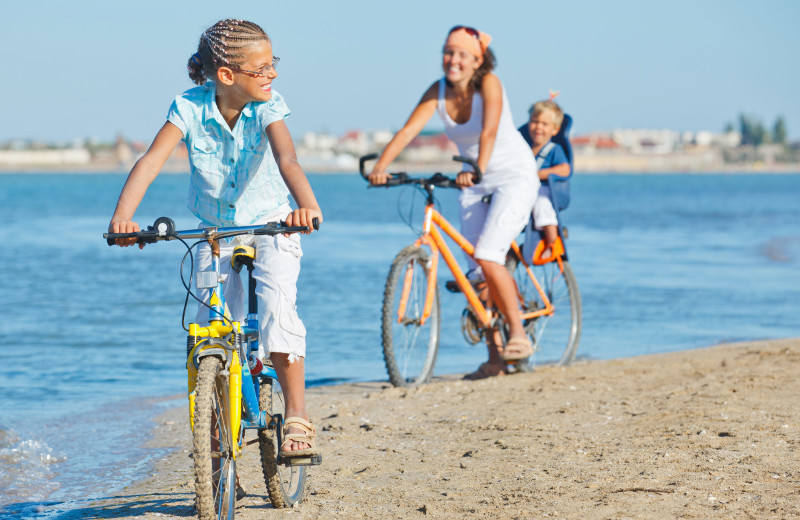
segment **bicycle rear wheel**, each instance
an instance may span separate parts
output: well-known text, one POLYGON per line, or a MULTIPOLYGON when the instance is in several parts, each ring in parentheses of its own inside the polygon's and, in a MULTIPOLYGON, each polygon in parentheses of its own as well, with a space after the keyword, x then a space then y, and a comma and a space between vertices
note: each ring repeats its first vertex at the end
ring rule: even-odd
MULTIPOLYGON (((573 361, 579 344, 582 322, 581 300, 576 279, 568 261, 563 261, 563 271, 557 261, 538 266, 529 267, 555 309, 552 314, 524 320, 525 329, 534 345, 534 356, 528 364, 553 364, 563 366, 568 365, 573 361)), ((523 313, 532 312, 544 308, 544 303, 525 267, 514 254, 510 252, 506 267, 511 271, 524 302, 523 313)))
POLYGON ((427 382, 432 375, 438 351, 440 324, 438 286, 435 287, 430 314, 426 321, 422 321, 428 282, 430 274, 428 254, 420 247, 410 246, 403 249, 394 259, 386 282, 382 313, 382 338, 384 358, 390 380, 394 386, 405 387, 413 387, 427 382))
POLYGON ((231 431, 230 416, 229 378, 220 359, 213 357, 206 357, 201 359, 197 374, 193 436, 193 456, 195 472, 196 506, 198 516, 201 520, 222 519, 233 519, 235 512, 236 486, 236 461, 233 457, 239 433, 231 431))
POLYGON ((272 505, 276 508, 286 508, 300 502, 303 496, 306 476, 306 466, 285 466, 277 463, 279 450, 278 441, 278 432, 282 429, 285 412, 285 405, 283 393, 278 382, 271 378, 262 378, 260 383, 259 400, 259 409, 274 417, 278 413, 281 420, 275 421, 267 428, 258 431, 258 436, 263 474, 272 505))

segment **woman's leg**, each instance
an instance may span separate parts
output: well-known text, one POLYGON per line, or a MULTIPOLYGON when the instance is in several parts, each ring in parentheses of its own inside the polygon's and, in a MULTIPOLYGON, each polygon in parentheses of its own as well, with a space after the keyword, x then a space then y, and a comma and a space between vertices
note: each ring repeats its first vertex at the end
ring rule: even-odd
POLYGON ((527 338, 522 322, 522 315, 519 305, 517 288, 512 276, 505 266, 506 256, 512 241, 521 233, 529 219, 532 208, 536 198, 538 187, 534 179, 521 178, 519 181, 500 186, 494 191, 482 230, 476 244, 475 257, 485 276, 493 303, 504 317, 509 329, 509 338, 527 338))
POLYGON ((522 316, 517 295, 517 288, 512 276, 505 266, 492 261, 478 259, 478 262, 484 273, 493 303, 497 306, 509 327, 509 337, 526 337, 525 331, 522 324, 522 316))

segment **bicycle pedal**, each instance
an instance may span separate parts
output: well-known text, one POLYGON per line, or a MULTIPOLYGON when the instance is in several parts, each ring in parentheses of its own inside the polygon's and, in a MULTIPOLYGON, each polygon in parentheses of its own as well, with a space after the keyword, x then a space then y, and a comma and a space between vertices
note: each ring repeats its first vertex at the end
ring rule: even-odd
POLYGON ((457 284, 455 280, 449 280, 445 282, 445 287, 449 292, 454 293, 461 293, 461 289, 460 288, 457 284))
POLYGON ((285 466, 303 466, 320 465, 322 461, 322 455, 315 455, 313 456, 305 457, 301 456, 297 457, 281 457, 278 459, 278 463, 285 466))

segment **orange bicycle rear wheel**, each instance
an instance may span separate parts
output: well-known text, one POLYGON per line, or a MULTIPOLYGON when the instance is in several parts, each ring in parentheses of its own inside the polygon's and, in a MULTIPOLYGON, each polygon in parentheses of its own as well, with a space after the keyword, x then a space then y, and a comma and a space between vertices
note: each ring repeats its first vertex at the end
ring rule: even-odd
MULTIPOLYGON (((555 310, 551 314, 523 320, 526 331, 534 345, 534 354, 527 365, 552 364, 562 366, 569 365, 574 359, 579 345, 582 322, 582 314, 581 301, 577 282, 571 267, 567 261, 558 262, 555 261, 541 265, 529 267, 555 310)), ((523 315, 527 312, 534 312, 545 307, 541 297, 525 268, 514 254, 509 254, 506 265, 512 273, 523 301, 522 306, 523 315)))

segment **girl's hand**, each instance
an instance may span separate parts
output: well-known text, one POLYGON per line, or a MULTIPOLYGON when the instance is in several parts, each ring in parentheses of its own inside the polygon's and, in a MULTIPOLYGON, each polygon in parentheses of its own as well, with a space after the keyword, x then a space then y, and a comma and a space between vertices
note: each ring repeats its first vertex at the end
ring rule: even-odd
POLYGON ((306 226, 310 229, 302 234, 309 234, 314 230, 313 221, 316 217, 321 225, 323 220, 321 211, 307 208, 298 208, 288 215, 285 219, 285 224, 288 226, 306 226))
MULTIPOLYGON (((141 231, 138 223, 126 220, 112 220, 109 226, 108 231, 112 233, 131 233, 141 231)), ((135 238, 128 238, 124 239, 116 239, 115 242, 118 246, 127 247, 136 244, 138 240, 135 238)), ((145 244, 143 243, 138 245, 141 250, 145 244)))
POLYGON ((391 177, 391 175, 384 171, 374 170, 368 175, 368 179, 371 185, 381 185, 386 184, 391 177))
POLYGON ((473 181, 473 172, 469 171, 462 171, 457 175, 456 180, 456 184, 462 188, 467 187, 471 187, 475 185, 473 181))

